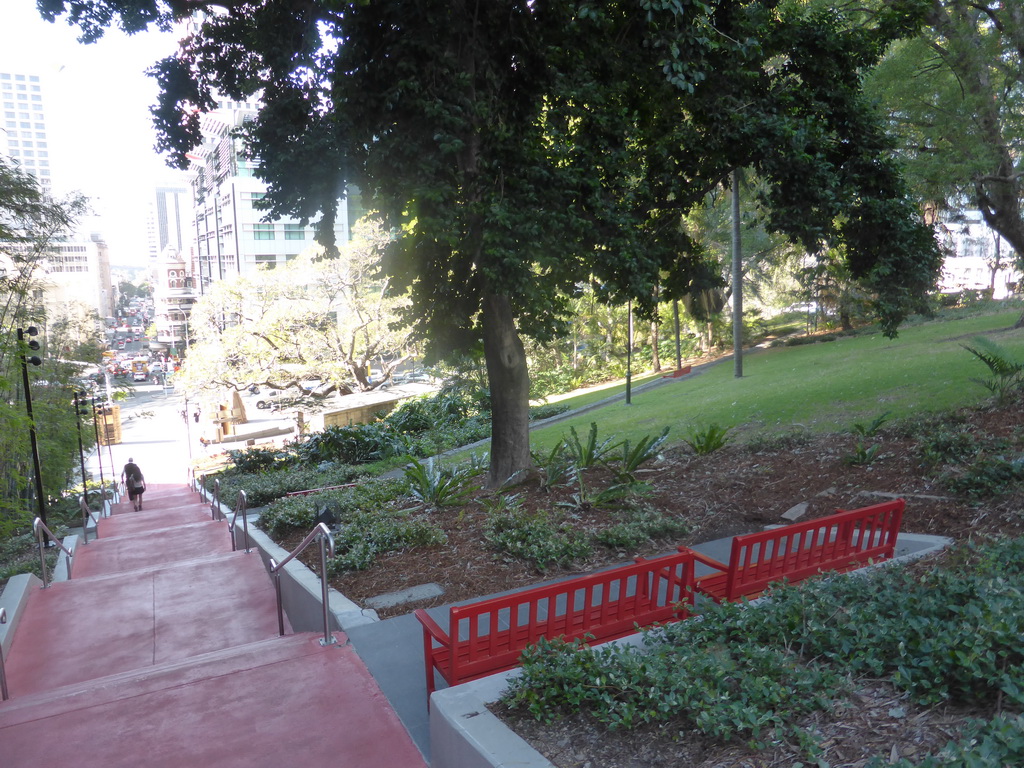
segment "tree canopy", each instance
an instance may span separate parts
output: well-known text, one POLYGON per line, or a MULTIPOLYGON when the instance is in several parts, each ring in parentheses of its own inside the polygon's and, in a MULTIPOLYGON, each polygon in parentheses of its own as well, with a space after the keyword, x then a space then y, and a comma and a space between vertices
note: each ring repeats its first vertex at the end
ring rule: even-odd
POLYGON ((389 279, 373 277, 372 249, 384 236, 377 227, 358 226, 355 239, 343 247, 340 258, 315 261, 313 252, 306 252, 284 266, 214 283, 209 294, 197 303, 191 312, 190 331, 193 341, 177 382, 194 393, 206 389, 245 389, 252 385, 303 392, 311 379, 322 382, 319 393, 372 389, 410 355, 409 329, 398 325, 398 311, 408 300, 392 294, 389 279))
POLYGON ((237 100, 259 95, 263 107, 244 133, 269 188, 268 211, 319 222, 319 232, 327 238, 338 190, 357 182, 397 236, 385 251, 384 269, 411 292, 410 321, 436 357, 483 341, 492 397, 491 485, 497 485, 528 467, 528 373, 520 333, 544 341, 561 332, 575 285, 590 280, 607 301, 633 300, 650 312, 659 282, 663 299, 684 295, 706 271, 701 254, 679 223, 735 167, 753 167, 764 180, 771 226, 812 250, 840 244, 853 274, 872 286, 883 325, 890 334, 938 275, 939 254, 931 233, 916 220, 879 119, 861 93, 861 77, 893 39, 915 32, 926 4, 918 0, 896 0, 869 21, 779 0, 624 0, 618 3, 577 0, 395 0, 388 2, 256 0, 42 0, 44 16, 67 16, 91 40, 115 22, 129 31, 209 10, 176 55, 155 66, 163 94, 154 112, 161 147, 180 165, 199 138, 199 116, 219 93, 237 100))
POLYGON ((944 205, 978 207, 988 225, 1006 239, 1016 251, 1024 269, 1024 227, 1022 165, 1024 154, 1024 14, 1019 3, 1002 0, 935 0, 927 15, 927 25, 919 36, 896 44, 868 79, 869 91, 881 98, 890 113, 894 130, 901 140, 901 151, 908 161, 909 179, 927 200, 944 205))

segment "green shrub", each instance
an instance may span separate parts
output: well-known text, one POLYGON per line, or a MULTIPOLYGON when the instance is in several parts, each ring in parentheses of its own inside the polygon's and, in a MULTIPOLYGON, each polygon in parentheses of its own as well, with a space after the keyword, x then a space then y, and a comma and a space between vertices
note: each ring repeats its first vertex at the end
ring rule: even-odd
POLYGON ((514 503, 510 504, 506 501, 502 505, 488 511, 484 529, 484 538, 491 547, 501 553, 530 562, 541 572, 553 567, 566 567, 577 561, 591 557, 592 547, 586 534, 552 514, 545 511, 530 513, 523 511, 514 503))
POLYGON ((545 404, 531 407, 529 417, 531 421, 537 421, 549 418, 563 413, 569 410, 569 405, 560 403, 553 403, 551 404, 545 404))
MULTIPOLYGON (((342 465, 332 465, 323 469, 296 465, 283 469, 255 474, 235 474, 222 476, 220 500, 233 510, 239 490, 246 490, 249 508, 260 507, 291 492, 344 484, 355 481, 360 475, 359 468, 342 465)), ((208 487, 212 487, 213 478, 208 478, 208 487)))
POLYGON ((955 492, 977 499, 995 496, 1008 491, 1010 487, 1024 480, 1024 455, 1013 458, 998 455, 978 457, 962 473, 946 476, 945 485, 955 492))
MULTIPOLYGON (((829 708, 846 678, 886 679, 924 707, 949 702, 982 706, 996 702, 1018 713, 1024 703, 1024 539, 965 545, 947 559, 947 567, 925 570, 896 566, 858 575, 824 578, 775 589, 771 600, 755 607, 728 603, 702 606, 701 620, 676 623, 646 633, 644 648, 603 646, 586 653, 558 641, 544 641, 523 653, 523 675, 511 683, 505 702, 545 721, 581 709, 610 726, 627 727, 675 718, 718 740, 743 737, 759 747, 781 738, 796 741, 812 760, 819 752, 812 736, 794 724, 805 712, 829 708)), ((971 725, 961 740, 917 765, 940 766, 1020 765, 1024 750, 1024 722, 1014 713, 971 725)))
POLYGON ((634 550, 653 540, 675 539, 690 533, 690 525, 684 520, 647 505, 629 509, 623 516, 621 521, 597 533, 594 540, 606 547, 618 550, 634 550))
POLYGON ((409 488, 402 482, 397 480, 364 479, 352 488, 325 491, 304 496, 279 498, 269 503, 256 524, 273 537, 278 538, 297 530, 305 531, 312 528, 318 511, 324 505, 330 503, 335 511, 344 516, 363 510, 383 509, 406 494, 409 488))
POLYGON ((404 474, 412 496, 429 507, 453 506, 463 503, 475 489, 471 482, 473 478, 479 475, 482 470, 469 466, 446 467, 437 462, 430 461, 425 465, 413 458, 411 466, 405 468, 404 474))
POLYGON ((712 424, 702 429, 694 428, 683 441, 698 455, 707 455, 724 447, 729 441, 730 427, 721 427, 716 424, 712 424))
POLYGON ((235 469, 238 473, 251 474, 267 471, 289 463, 294 460, 294 456, 288 452, 274 448, 268 448, 256 446, 240 450, 231 450, 227 452, 231 459, 235 469))
POLYGON ((604 461, 611 451, 618 447, 621 443, 613 443, 611 437, 599 442, 597 436, 597 423, 592 421, 585 441, 580 439, 574 427, 570 427, 569 437, 565 439, 566 448, 572 458, 577 469, 586 469, 596 466, 604 461))
POLYGON ((335 555, 328 564, 328 572, 333 575, 347 571, 363 570, 370 567, 382 555, 398 552, 414 547, 427 547, 443 544, 446 540, 445 534, 424 516, 412 514, 408 511, 377 511, 362 509, 345 516, 334 533, 335 555))
POLYGON ((375 422, 368 424, 326 427, 323 431, 312 434, 294 448, 301 461, 307 463, 337 462, 343 464, 364 464, 407 453, 409 449, 409 441, 384 422, 375 422))

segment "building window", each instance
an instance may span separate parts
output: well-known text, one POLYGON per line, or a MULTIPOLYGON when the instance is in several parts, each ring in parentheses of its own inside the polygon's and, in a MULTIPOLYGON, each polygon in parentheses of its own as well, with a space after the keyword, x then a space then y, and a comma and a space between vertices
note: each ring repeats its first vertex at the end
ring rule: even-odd
POLYGON ((275 240, 274 223, 258 223, 253 225, 253 236, 255 240, 275 240))
POLYGON ((276 268, 277 257, 273 254, 256 254, 255 259, 257 266, 264 266, 268 269, 272 269, 276 268))
POLYGON ((284 223, 285 240, 306 240, 305 228, 303 225, 295 223, 284 223))

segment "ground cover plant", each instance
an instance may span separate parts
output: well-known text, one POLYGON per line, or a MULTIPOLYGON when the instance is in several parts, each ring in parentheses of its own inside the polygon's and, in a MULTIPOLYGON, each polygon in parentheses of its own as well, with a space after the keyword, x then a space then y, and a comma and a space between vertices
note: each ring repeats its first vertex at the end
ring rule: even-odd
MULTIPOLYGON (((864 574, 817 579, 776 589, 770 601, 755 606, 702 604, 701 617, 645 632, 645 646, 606 646, 591 650, 559 641, 542 642, 524 652, 522 676, 512 682, 500 709, 519 726, 525 716, 549 725, 566 718, 595 724, 615 732, 637 728, 654 738, 666 764, 699 766, 720 764, 724 751, 734 752, 735 765, 748 764, 862 765, 919 764, 899 754, 935 752, 920 765, 1019 765, 1024 763, 1024 575, 1024 539, 997 538, 962 545, 935 564, 891 567, 864 574), (925 751, 888 733, 889 747, 836 736, 859 691, 881 685, 890 688, 900 702, 888 714, 893 721, 927 719, 936 706, 975 716, 962 737, 951 741, 938 730, 925 751)), ((581 759, 609 766, 597 748, 581 759)), ((576 759, 587 749, 577 744, 576 759)), ((527 724, 531 734, 544 729, 527 724)))

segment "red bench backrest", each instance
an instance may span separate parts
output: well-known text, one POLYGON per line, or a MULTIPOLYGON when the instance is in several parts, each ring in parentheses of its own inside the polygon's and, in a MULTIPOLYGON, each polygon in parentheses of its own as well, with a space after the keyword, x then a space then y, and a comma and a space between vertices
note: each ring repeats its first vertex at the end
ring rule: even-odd
POLYGON ((902 498, 854 510, 840 511, 827 517, 736 537, 733 541, 725 600, 734 600, 761 592, 771 583, 785 579, 794 582, 822 572, 847 570, 865 565, 868 561, 888 559, 893 555, 905 505, 902 498))
POLYGON ((461 681, 486 673, 516 666, 523 649, 543 637, 551 639, 562 635, 566 640, 579 639, 591 633, 597 641, 611 640, 633 633, 638 622, 644 625, 681 619, 688 615, 686 608, 693 600, 693 557, 689 552, 682 552, 485 600, 450 608, 449 633, 451 638, 454 676, 461 681))

